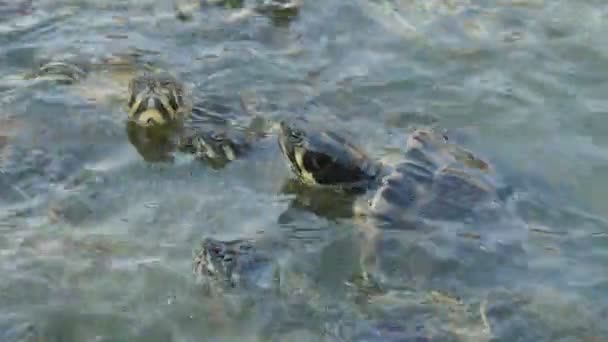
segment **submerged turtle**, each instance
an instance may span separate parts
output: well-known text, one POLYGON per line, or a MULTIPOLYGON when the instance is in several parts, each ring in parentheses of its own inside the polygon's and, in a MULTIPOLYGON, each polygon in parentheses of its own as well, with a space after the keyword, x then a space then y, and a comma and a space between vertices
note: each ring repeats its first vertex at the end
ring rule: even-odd
POLYGON ((143 60, 143 55, 136 52, 121 52, 100 56, 92 56, 85 54, 68 54, 42 59, 36 69, 24 75, 25 80, 44 82, 51 82, 64 85, 71 85, 70 89, 75 91, 75 93, 89 102, 93 102, 97 104, 119 103, 124 97, 124 89, 135 73, 140 69, 151 69, 155 68, 152 64, 143 60))
POLYGON ((207 161, 214 167, 222 167, 248 150, 252 142, 262 136, 260 132, 254 133, 239 122, 247 119, 253 128, 258 123, 253 115, 248 115, 247 107, 241 102, 241 108, 237 109, 225 104, 226 99, 200 99, 194 102, 183 83, 163 68, 143 60, 140 54, 130 54, 124 53, 101 58, 95 58, 82 55, 53 58, 42 62, 36 70, 26 75, 24 79, 68 85, 81 97, 99 104, 127 103, 128 118, 126 128, 128 139, 144 159, 151 162, 173 160, 172 152, 177 150, 194 154, 207 161))
POLYGON ((246 289, 254 289, 266 291, 276 291, 280 282, 280 277, 278 264, 274 258, 255 247, 253 240, 237 239, 224 241, 211 238, 205 238, 195 256, 193 266, 193 271, 198 280, 202 283, 208 293, 216 295, 235 288, 246 289))
MULTIPOLYGON (((0 193, 1 202, 25 201, 49 193, 50 189, 61 184, 72 176, 79 173, 82 166, 102 149, 94 145, 72 144, 72 139, 78 139, 80 134, 91 127, 78 120, 59 120, 43 118, 31 107, 26 115, 15 116, 7 121, 0 120, 7 132, 0 131, 0 184, 3 189, 0 193)), ((57 56, 43 61, 31 72, 13 77, 15 89, 43 86, 48 82, 69 85, 67 89, 78 97, 101 104, 109 104, 114 99, 125 95, 114 82, 125 80, 124 76, 130 74, 137 64, 136 56, 126 54, 106 56, 97 58, 85 55, 73 56, 57 56)), ((105 136, 113 134, 112 127, 108 127, 94 119, 94 135, 105 136)), ((41 109, 45 115, 49 113, 45 107, 36 107, 41 109)), ((23 93, 32 98, 30 92, 23 93)), ((80 108, 74 113, 81 114, 80 108)))
MULTIPOLYGON (((320 331, 326 322, 321 318, 329 300, 325 298, 313 281, 310 273, 314 263, 305 256, 294 253, 293 249, 283 248, 269 238, 253 239, 240 238, 232 240, 222 240, 206 237, 194 254, 193 271, 196 281, 203 287, 205 295, 214 303, 219 303, 217 310, 227 312, 227 317, 241 317, 248 315, 263 326, 261 333, 267 338, 280 336, 302 328, 320 331)), ((310 257, 317 258, 318 254, 310 253, 310 257)))
MULTIPOLYGON (((418 326, 414 330, 410 327, 414 322, 402 323, 403 311, 423 319, 427 313, 420 310, 421 305, 400 305, 396 308, 399 313, 387 315, 383 313, 377 314, 368 308, 361 312, 347 297, 339 298, 331 290, 329 295, 324 295, 317 282, 311 282, 310 270, 315 268, 316 263, 293 253, 286 258, 276 245, 265 245, 266 242, 245 239, 223 240, 205 238, 194 255, 193 272, 198 283, 203 286, 206 295, 219 301, 219 305, 214 307, 213 314, 218 315, 220 311, 228 312, 228 317, 239 317, 243 314, 248 314, 258 322, 263 321, 261 335, 267 340, 289 340, 286 336, 307 330, 316 335, 321 335, 339 340, 366 341, 430 341, 436 339, 427 339, 424 327, 418 326)), ((319 252, 311 252, 315 258, 319 258, 319 252)), ((401 303, 396 301, 386 309, 401 303)), ((326 261, 320 258, 319 263, 326 261)))
POLYGON ((224 99, 208 99, 193 101, 183 83, 166 71, 144 72, 134 77, 129 84, 127 109, 128 113, 127 129, 130 140, 144 158, 151 160, 156 156, 168 156, 168 152, 176 149, 196 155, 215 167, 222 167, 246 153, 257 140, 265 136, 263 118, 251 113, 241 99, 241 108, 237 109, 223 103, 224 99))
MULTIPOLYGON (((353 215, 363 219, 361 226, 365 238, 362 248, 362 266, 364 270, 373 268, 377 238, 380 231, 428 228, 436 220, 449 220, 464 221, 484 218, 484 208, 489 208, 492 214, 496 204, 502 200, 498 186, 488 176, 489 165, 469 151, 458 145, 450 143, 445 132, 432 128, 420 128, 409 135, 403 156, 397 163, 389 163, 373 158, 342 136, 328 129, 317 127, 303 118, 281 121, 278 143, 288 166, 301 182, 316 187, 337 189, 347 195, 356 194, 356 199, 353 204, 353 215)), ((367 271, 362 274, 367 279, 367 271)))
POLYGON ((304 119, 299 118, 290 122, 285 120, 280 123, 279 144, 282 154, 296 179, 288 179, 281 189, 282 194, 295 195, 288 208, 279 218, 279 223, 288 223, 297 212, 301 209, 332 220, 353 217, 353 205, 357 197, 361 195, 371 186, 382 171, 381 164, 369 157, 366 152, 343 137, 330 130, 319 128, 304 119), (341 194, 336 197, 336 191, 341 194))
POLYGON ((236 16, 240 19, 249 17, 256 14, 260 14, 268 17, 276 25, 282 25, 287 24, 298 15, 302 4, 302 0, 251 0, 252 4, 244 0, 175 0, 174 5, 177 18, 184 21, 192 19, 194 12, 198 11, 206 5, 219 6, 227 9, 238 10, 241 12, 236 16))
POLYGON ((84 55, 61 57, 56 57, 41 63, 40 67, 24 77, 31 80, 48 81, 71 86, 81 97, 98 104, 127 103, 128 120, 126 126, 127 135, 131 143, 145 160, 152 162, 173 160, 172 152, 177 150, 194 154, 207 161, 211 166, 219 168, 236 159, 249 149, 252 143, 264 135, 265 123, 260 116, 252 115, 241 97, 241 109, 226 104, 228 100, 221 98, 199 98, 194 100, 183 82, 161 67, 144 60, 142 54, 132 53, 126 53, 97 58, 89 57, 84 55))
POLYGON ((300 117, 293 120, 281 120, 278 143, 283 156, 292 172, 302 183, 322 188, 329 188, 355 194, 365 194, 366 201, 359 201, 355 208, 357 213, 392 222, 404 221, 415 210, 417 215, 423 215, 434 218, 451 214, 443 210, 433 210, 433 206, 450 200, 455 200, 452 204, 461 211, 451 213, 456 217, 488 197, 495 197, 496 191, 489 180, 484 179, 484 175, 489 168, 487 163, 462 147, 448 142, 447 133, 431 128, 419 128, 408 137, 403 158, 396 163, 389 163, 373 158, 359 147, 344 137, 331 130, 319 127, 300 117))
POLYGON ((351 190, 366 189, 379 175, 382 170, 381 165, 368 156, 363 150, 342 136, 331 130, 321 128, 301 117, 294 120, 281 120, 278 143, 283 156, 286 160, 290 169, 305 184, 322 186, 342 190, 346 189, 351 190))

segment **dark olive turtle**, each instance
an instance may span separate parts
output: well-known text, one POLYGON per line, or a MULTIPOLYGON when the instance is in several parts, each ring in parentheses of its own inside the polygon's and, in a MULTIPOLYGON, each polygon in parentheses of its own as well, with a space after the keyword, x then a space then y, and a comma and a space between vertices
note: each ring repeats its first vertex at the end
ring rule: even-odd
MULTIPOLYGON (((117 96, 127 103, 127 117, 126 132, 129 140, 143 158, 150 162, 167 162, 173 160, 172 153, 177 150, 192 153, 209 162, 212 167, 220 168, 239 157, 248 150, 253 142, 263 136, 259 131, 234 124, 244 117, 249 118, 247 107, 237 109, 221 103, 224 99, 198 99, 193 106, 192 97, 183 83, 169 72, 141 60, 140 55, 134 54, 124 54, 101 58, 82 55, 52 58, 42 62, 38 69, 26 76, 27 79, 44 80, 62 84, 68 84, 85 98, 100 103, 107 102, 108 95, 117 96), (121 84, 128 88, 128 92, 120 91, 121 84), (105 83, 107 76, 110 76, 111 83, 105 83), (90 77, 95 73, 102 77, 90 77)), ((256 122, 256 116, 252 115, 250 123, 256 122)))
POLYGON ((445 132, 434 129, 421 128, 413 132, 407 140, 404 153, 397 163, 375 162, 353 143, 326 128, 319 129, 308 123, 283 121, 278 140, 285 160, 295 175, 306 185, 321 187, 331 186, 349 189, 355 184, 361 191, 352 208, 363 236, 361 251, 362 276, 355 285, 368 285, 369 271, 374 270, 380 233, 387 230, 407 230, 430 231, 436 220, 448 220, 463 221, 481 218, 480 213, 487 209, 490 214, 500 201, 495 185, 486 175, 489 169, 488 164, 460 146, 450 143, 445 132))
POLYGON ((239 238, 232 240, 222 240, 206 237, 194 253, 193 270, 197 282, 202 285, 207 299, 214 304, 214 312, 227 313, 222 316, 237 316, 240 321, 245 313, 262 324, 260 340, 269 341, 288 341, 290 333, 308 329, 332 333, 325 330, 335 321, 358 314, 349 311, 342 301, 337 301, 332 291, 326 292, 319 285, 319 266, 324 262, 323 257, 316 252, 295 248, 282 240, 275 240, 266 236, 257 236, 256 239, 239 238))
POLYGON ((282 154, 288 165, 293 172, 303 183, 342 189, 367 189, 378 176, 381 170, 379 164, 373 160, 361 149, 334 131, 317 127, 312 123, 302 118, 296 118, 292 120, 284 120, 280 122, 280 129, 278 141, 282 154))
POLYGON ((284 120, 279 124, 280 130, 278 140, 279 147, 284 159, 296 178, 287 180, 281 189, 281 193, 289 195, 295 195, 288 208, 279 216, 279 223, 284 224, 293 221, 300 211, 311 212, 326 219, 339 220, 352 217, 354 213, 353 206, 357 197, 373 186, 380 174, 384 171, 382 165, 368 156, 361 148, 351 143, 348 139, 329 129, 320 127, 302 117, 284 120))
POLYGON ((189 114, 184 101, 184 86, 174 77, 166 72, 153 73, 155 74, 145 73, 134 77, 129 84, 128 92, 129 96, 128 105, 128 119, 142 126, 163 125, 175 122, 184 119, 184 116, 189 114))
POLYGON ((405 153, 399 162, 393 165, 374 160, 359 147, 342 136, 326 128, 319 128, 303 119, 281 121, 278 142, 284 158, 292 171, 303 183, 316 186, 367 190, 367 201, 359 201, 356 208, 358 213, 394 221, 423 213, 433 218, 446 213, 438 204, 454 204, 454 211, 461 209, 461 213, 490 198, 496 197, 496 190, 490 182, 484 179, 483 173, 489 168, 487 164, 462 147, 449 143, 446 134, 435 129, 417 129, 407 139, 405 153))
MULTIPOLYGON (((166 160, 169 153, 174 149, 193 154, 208 162, 212 167, 221 167, 245 154, 258 139, 264 135, 247 126, 242 128, 237 122, 239 118, 249 114, 245 108, 238 110, 226 105, 211 102, 207 100, 197 100, 195 105, 183 84, 175 77, 164 71, 158 72, 145 72, 134 77, 129 84, 129 98, 127 106, 129 122, 133 122, 129 135, 132 143, 141 151, 164 151, 164 157, 158 156, 145 160, 166 160), (162 142, 150 138, 154 136, 162 137, 162 142), (136 140, 142 137, 149 140, 136 140), (136 132, 142 130, 147 133, 136 132), (155 147, 156 142, 159 146, 155 147)), ((250 123, 255 122, 256 117, 252 115, 250 123)))

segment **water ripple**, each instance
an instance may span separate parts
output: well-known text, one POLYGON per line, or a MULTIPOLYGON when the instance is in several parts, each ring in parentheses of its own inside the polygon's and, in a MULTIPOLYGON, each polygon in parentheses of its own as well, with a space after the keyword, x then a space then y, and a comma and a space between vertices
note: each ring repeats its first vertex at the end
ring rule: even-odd
POLYGON ((202 340, 276 333, 278 339, 321 336, 330 340, 451 341, 489 340, 504 341, 606 340, 608 333, 601 325, 608 315, 606 264, 608 171, 605 68, 608 52, 605 42, 608 5, 598 1, 373 0, 305 2, 295 20, 282 24, 265 14, 210 5, 203 6, 186 21, 177 20, 171 1, 15 0, 0 3, 0 202, 0 339, 10 341, 46 339, 66 341, 101 340, 202 340), (73 87, 23 79, 45 59, 80 54, 97 61, 116 55, 130 55, 168 68, 192 87, 197 97, 221 99, 237 106, 242 95, 256 98, 256 110, 274 120, 297 114, 321 121, 351 137, 376 158, 400 158, 409 132, 416 126, 437 125, 448 129, 451 138, 490 161, 511 191, 504 219, 488 223, 440 222, 434 231, 387 232, 378 242, 379 279, 385 281, 379 289, 353 289, 361 252, 360 227, 352 221, 350 199, 289 186, 293 179, 280 155, 274 134, 250 155, 219 170, 193 158, 177 154, 168 162, 148 163, 126 136, 124 103, 128 72, 117 77, 100 71, 73 87), (223 301, 203 296, 191 277, 192 252, 204 237, 279 239, 277 247, 296 255, 301 278, 286 278, 297 284, 291 300, 261 303, 276 307, 278 313, 262 314, 258 306, 235 317, 223 301), (288 304, 302 297, 310 306, 288 304), (287 332, 275 327, 288 321, 287 332))

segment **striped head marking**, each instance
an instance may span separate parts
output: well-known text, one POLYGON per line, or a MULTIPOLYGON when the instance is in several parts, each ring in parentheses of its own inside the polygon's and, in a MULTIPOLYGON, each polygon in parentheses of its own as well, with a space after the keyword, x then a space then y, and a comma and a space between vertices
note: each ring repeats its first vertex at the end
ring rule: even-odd
POLYGON ((212 238, 207 238, 201 243, 201 247, 195 257, 193 268, 195 275, 204 283, 217 285, 220 288, 232 288, 237 286, 240 279, 240 275, 237 269, 241 258, 248 253, 251 248, 251 241, 238 239, 234 240, 226 241, 217 240, 212 238))
POLYGON ((334 132, 326 129, 313 127, 304 119, 281 122, 278 142, 283 155, 290 168, 299 179, 306 183, 325 186, 356 187, 364 184, 375 177, 377 172, 376 165, 360 148, 334 132))
POLYGON ((184 91, 182 84, 172 76, 166 73, 160 73, 156 74, 145 74, 134 77, 129 84, 128 118, 141 126, 164 125, 175 121, 184 105, 183 95, 184 91))

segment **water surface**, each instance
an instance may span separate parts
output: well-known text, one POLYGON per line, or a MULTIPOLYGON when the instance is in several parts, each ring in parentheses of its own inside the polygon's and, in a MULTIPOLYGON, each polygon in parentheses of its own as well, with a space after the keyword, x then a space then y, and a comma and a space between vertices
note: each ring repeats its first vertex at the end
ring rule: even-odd
POLYGON ((608 216, 607 83, 602 75, 608 60, 606 15, 608 8, 602 1, 371 1, 305 1, 297 18, 283 26, 262 15, 243 16, 241 10, 207 6, 187 21, 177 20, 171 4, 152 1, 17 1, 0 1, 0 166, 0 336, 7 341, 139 341, 262 340, 267 327, 286 318, 267 314, 230 316, 213 300, 201 296, 191 274, 192 253, 203 237, 227 238, 272 235, 289 242, 290 251, 299 256, 320 297, 309 309, 294 309, 291 327, 275 334, 281 340, 384 340, 527 341, 598 341, 607 339, 608 291, 608 216), (28 83, 19 79, 49 57, 65 54, 85 54, 99 58, 134 52, 180 76, 197 94, 219 95, 236 104, 241 94, 253 94, 268 118, 305 114, 349 135, 377 158, 402 150, 406 136, 414 127, 435 124, 447 129, 453 138, 486 159, 513 189, 512 221, 483 227, 447 226, 435 235, 402 232, 386 237, 387 293, 358 304, 347 296, 350 271, 357 267, 357 249, 352 221, 327 219, 298 209, 284 217, 294 195, 280 191, 291 176, 272 137, 262 142, 252 154, 218 171, 186 155, 176 154, 172 163, 153 163, 142 157, 126 136, 124 104, 128 74, 118 77, 99 72, 78 86, 28 83), (479 238, 467 239, 453 232, 475 230, 479 238), (463 301, 456 304, 433 292, 443 291, 463 301))

